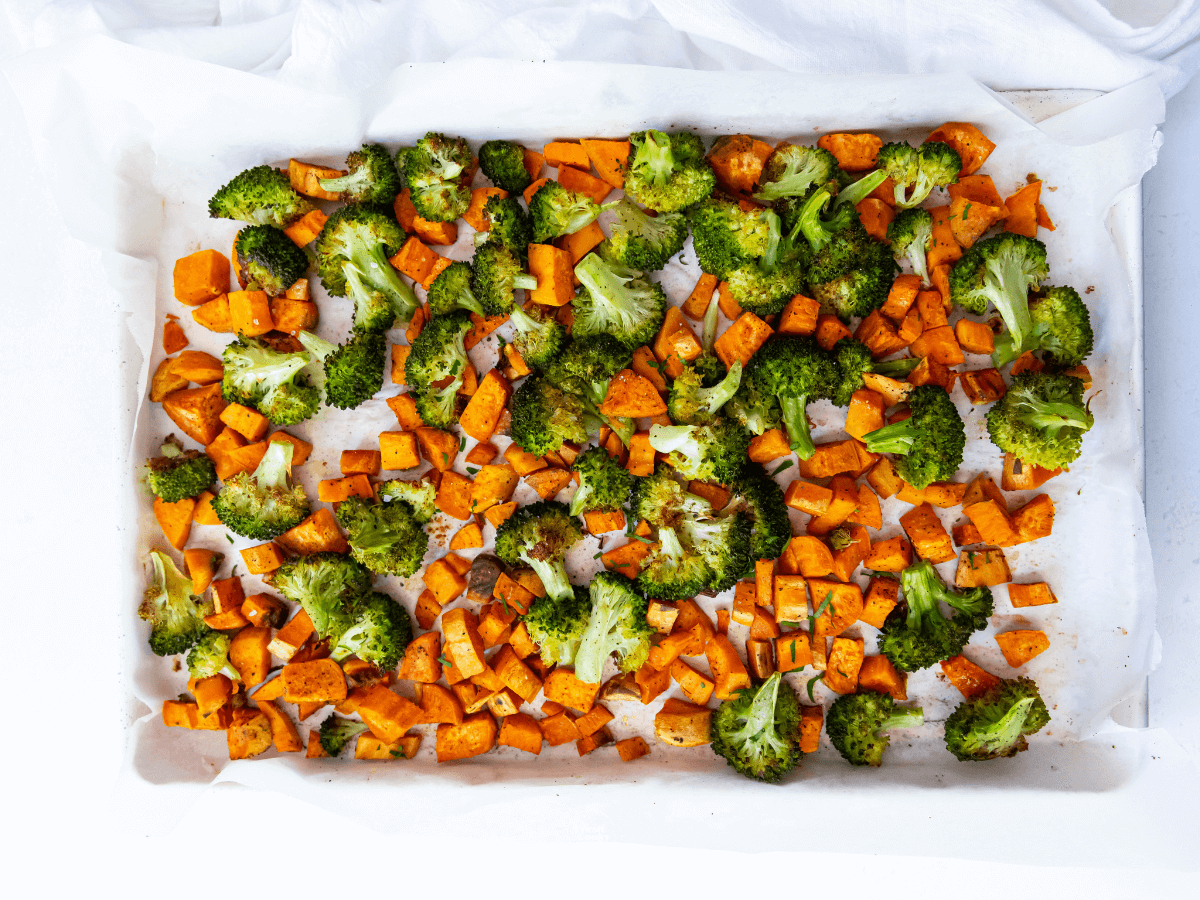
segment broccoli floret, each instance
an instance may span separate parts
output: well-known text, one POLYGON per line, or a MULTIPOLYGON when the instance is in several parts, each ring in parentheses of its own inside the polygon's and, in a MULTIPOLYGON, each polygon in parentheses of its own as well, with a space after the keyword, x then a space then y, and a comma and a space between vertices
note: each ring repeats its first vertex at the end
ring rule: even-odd
POLYGON ((465 174, 472 164, 472 155, 466 140, 429 131, 411 150, 404 154, 403 178, 410 191, 410 198, 418 214, 426 220, 437 222, 453 221, 464 214, 469 207, 471 192, 469 183, 465 183, 465 174))
POLYGON ((827 188, 836 186, 837 161, 833 154, 824 149, 787 144, 781 144, 775 148, 765 164, 759 179, 759 190, 753 195, 760 203, 771 204, 787 198, 802 197, 815 187, 827 188))
POLYGON ((414 292, 388 260, 402 248, 406 238, 405 232, 388 212, 373 206, 344 206, 329 217, 315 242, 318 270, 323 286, 334 296, 348 296, 354 304, 353 328, 357 331, 386 331, 398 319, 408 322, 419 305, 414 292))
POLYGON ((406 647, 412 639, 412 623, 408 611, 386 594, 373 591, 355 603, 353 622, 338 638, 331 649, 331 657, 338 662, 353 654, 384 672, 394 671, 404 656, 406 647))
POLYGON ((343 409, 354 409, 371 398, 383 387, 383 375, 387 354, 387 340, 381 332, 362 332, 352 336, 350 340, 336 348, 324 358, 324 387, 326 402, 331 406, 343 409))
POLYGON ((458 392, 462 386, 466 368, 470 363, 465 347, 465 338, 472 326, 469 313, 463 309, 444 316, 431 319, 412 343, 405 367, 406 379, 423 422, 430 427, 448 428, 458 420, 458 392))
POLYGON ((552 383, 581 396, 597 405, 604 402, 611 379, 618 373, 629 366, 632 359, 632 352, 623 342, 608 334, 595 334, 577 338, 560 351, 556 357, 545 368, 546 376, 552 383))
MULTIPOLYGON (((682 527, 682 539, 699 554, 709 569, 710 575, 707 585, 708 591, 720 593, 732 587, 740 579, 752 574, 754 562, 751 552, 752 524, 748 515, 740 510, 726 514, 684 516, 682 527)), ((690 499, 684 508, 689 510, 696 507, 695 499, 690 499)))
POLYGON ((339 756, 349 741, 368 731, 368 726, 363 722, 340 717, 335 714, 330 716, 322 722, 319 731, 318 738, 320 745, 326 754, 333 758, 339 756))
POLYGON ((711 423, 722 408, 736 393, 742 383, 742 364, 736 360, 723 379, 713 387, 706 388, 702 386, 704 377, 692 364, 685 365, 683 371, 672 383, 668 399, 668 411, 672 421, 682 424, 703 425, 711 423))
POLYGON ((1066 468, 1080 456, 1082 436, 1093 426, 1095 420, 1083 402, 1083 383, 1080 379, 1063 374, 1025 372, 1015 377, 1007 392, 987 413, 988 431, 993 443, 1003 451, 1011 453, 1024 463, 1049 469, 1066 468))
POLYGON ((852 765, 881 766, 883 754, 890 742, 888 730, 917 727, 924 723, 923 709, 896 707, 890 695, 868 690, 863 690, 857 693, 840 696, 829 709, 826 718, 826 732, 838 752, 852 765))
POLYGON ((656 542, 651 545, 649 553, 643 561, 637 576, 637 583, 647 595, 667 601, 689 598, 708 588, 713 576, 705 560, 696 548, 685 547, 675 529, 668 527, 659 527, 656 542))
POLYGON ((724 413, 734 419, 753 435, 761 435, 769 430, 782 427, 782 412, 775 396, 760 390, 756 382, 744 375, 740 388, 724 408, 724 413))
POLYGON ((162 446, 163 455, 148 459, 146 463, 148 470, 148 483, 154 494, 165 503, 172 503, 195 496, 212 486, 216 479, 215 467, 212 460, 202 452, 194 450, 182 450, 169 441, 162 446))
POLYGON ((674 212, 690 206, 708 196, 715 186, 715 174, 704 157, 704 145, 699 136, 689 132, 682 132, 669 135, 660 131, 649 130, 630 134, 631 149, 624 190, 634 200, 658 212, 674 212))
POLYGON ((973 314, 984 315, 990 303, 998 310, 1008 332, 997 340, 992 362, 998 367, 1014 359, 1027 349, 1033 335, 1033 324, 1027 296, 1031 288, 1036 288, 1048 273, 1045 245, 1038 240, 1006 232, 976 243, 967 250, 951 271, 949 281, 952 301, 973 314))
POLYGON ((930 561, 922 560, 901 572, 901 583, 904 599, 888 616, 879 637, 879 647, 897 669, 908 672, 917 671, 959 654, 973 633, 985 627, 993 609, 992 593, 985 587, 977 587, 959 593, 946 588, 930 561), (939 601, 945 601, 954 611, 952 618, 946 618, 941 611, 939 601))
POLYGON ((409 506, 417 522, 422 525, 432 520, 438 512, 436 504, 436 489, 432 483, 423 479, 412 481, 401 479, 393 479, 376 484, 376 493, 380 500, 387 502, 402 501, 409 506))
MULTIPOLYGON (((644 520, 654 527, 677 529, 681 526, 685 505, 685 499, 706 503, 702 498, 689 494, 674 476, 673 468, 660 461, 651 475, 635 479, 631 501, 632 517, 636 520, 644 520)), ((706 514, 712 514, 710 505, 706 514)))
POLYGON ((854 392, 864 387, 863 373, 875 373, 894 378, 904 379, 921 363, 921 357, 912 357, 884 362, 875 362, 867 346, 852 338, 843 338, 836 343, 831 352, 838 369, 833 391, 830 398, 835 405, 844 407, 850 404, 854 392))
POLYGON ((896 206, 903 210, 920 206, 934 189, 945 187, 956 182, 962 167, 961 157, 952 147, 942 142, 927 142, 918 149, 904 143, 889 143, 882 146, 877 156, 877 165, 894 183, 894 198, 896 206))
POLYGON ((233 640, 221 631, 209 629, 189 651, 186 660, 190 678, 201 679, 222 673, 233 682, 242 682, 241 674, 230 662, 228 654, 233 640))
POLYGON ((477 233, 475 237, 476 246, 487 243, 499 244, 519 255, 523 262, 528 256, 528 245, 533 242, 533 226, 531 218, 515 197, 502 198, 497 196, 491 196, 485 205, 483 215, 489 225, 489 230, 477 233))
POLYGON ((344 176, 319 180, 322 190, 339 194, 341 200, 356 203, 383 203, 390 204, 403 189, 403 184, 389 151, 383 144, 363 144, 361 149, 351 152, 346 159, 348 174, 344 176))
POLYGON ((484 175, 492 181, 494 185, 514 195, 520 195, 533 182, 525 166, 523 148, 514 142, 503 140, 489 140, 482 145, 479 152, 479 163, 484 175))
POLYGON ((805 284, 803 267, 798 258, 792 258, 774 266, 766 266, 760 262, 743 265, 729 272, 726 279, 730 292, 741 308, 760 317, 775 315, 782 311, 791 297, 803 290, 805 284))
POLYGON ((909 393, 907 400, 911 414, 910 418, 884 427, 864 435, 863 440, 870 452, 898 454, 896 469, 901 478, 918 489, 926 487, 932 482, 950 480, 962 463, 965 444, 965 429, 956 407, 944 389, 935 385, 920 385, 909 393))
POLYGON ((534 307, 534 316, 518 306, 514 306, 509 314, 516 333, 512 343, 528 365, 544 370, 550 364, 567 339, 565 328, 555 317, 544 312, 541 307, 534 307))
POLYGON ((567 575, 564 560, 569 548, 582 538, 582 531, 576 518, 572 516, 566 504, 550 501, 542 501, 520 508, 496 531, 495 548, 500 559, 510 565, 526 564, 532 567, 542 582, 548 596, 554 599, 570 597, 574 590, 567 575))
POLYGON ((576 265, 574 272, 586 289, 572 301, 574 318, 573 333, 576 338, 599 334, 611 334, 632 349, 651 342, 657 334, 665 315, 667 300, 661 285, 644 279, 643 273, 605 260, 597 254, 590 253, 576 265))
POLYGON ((485 315, 510 315, 516 306, 515 289, 531 290, 537 287, 537 278, 524 271, 520 256, 513 250, 499 243, 489 241, 478 248, 471 266, 471 289, 485 315))
POLYGON ((622 199, 615 208, 616 217, 604 250, 607 257, 629 268, 646 271, 661 270, 670 258, 681 251, 688 235, 688 220, 682 213, 670 212, 651 217, 627 199, 622 199))
POLYGON ((514 441, 526 452, 539 456, 558 449, 565 440, 583 444, 588 439, 584 421, 585 410, 583 400, 577 396, 560 389, 543 376, 534 376, 527 379, 514 394, 511 407, 511 434, 514 441))
POLYGON ((260 289, 273 297, 280 297, 299 279, 303 277, 308 267, 308 259, 303 251, 281 230, 271 225, 252 225, 242 229, 235 238, 235 250, 241 276, 248 289, 260 289))
POLYGON ((757 466, 747 466, 738 479, 728 485, 731 492, 731 498, 722 515, 744 512, 751 523, 750 542, 750 553, 753 559, 775 559, 782 555, 792 537, 790 520, 783 490, 757 466))
POLYGON ((240 472, 228 478, 212 502, 212 510, 224 525, 239 535, 259 540, 270 540, 298 524, 310 513, 310 503, 302 485, 289 485, 293 445, 287 442, 270 442, 260 463, 253 473, 240 472))
POLYGON ((215 218, 229 218, 253 224, 267 224, 282 228, 286 227, 312 210, 313 204, 293 189, 286 173, 266 165, 261 165, 241 172, 216 192, 208 202, 209 216, 215 218))
POLYGON ((742 689, 733 698, 723 701, 711 718, 710 733, 712 749, 740 774, 753 779, 769 783, 777 783, 799 764, 802 754, 799 747, 801 705, 793 689, 782 681, 781 673, 776 672, 756 689, 742 689))
POLYGON ((307 384, 299 372, 312 361, 308 352, 288 353, 274 350, 261 340, 252 337, 240 336, 223 351, 223 370, 222 393, 225 400, 256 409, 277 425, 295 424, 315 415, 320 403, 320 390, 307 384))
POLYGON ((653 425, 650 430, 650 444, 656 451, 669 454, 671 462, 680 474, 688 479, 711 480, 723 483, 736 479, 746 464, 750 435, 734 421, 718 417, 709 425, 689 426, 669 426, 653 425))
POLYGON ((887 235, 896 263, 906 260, 910 263, 913 273, 921 279, 922 284, 929 284, 929 277, 926 261, 926 255, 932 244, 932 233, 933 217, 927 210, 917 208, 901 210, 888 227, 887 235))
MULTIPOLYGON (((1068 367, 1080 365, 1093 349, 1093 334, 1088 309, 1074 289, 1068 286, 1043 287, 1039 295, 1033 298, 1029 305, 1032 327, 1031 349, 1044 351, 1058 365, 1068 367)), ((1013 354, 1007 347, 1009 335, 1003 335, 997 342, 997 350, 1004 346, 1003 357, 1013 354)))
POLYGON ((154 570, 153 580, 146 590, 138 611, 139 617, 150 622, 151 628, 149 642, 152 652, 159 656, 167 656, 185 652, 210 630, 202 618, 208 611, 193 594, 193 582, 182 573, 168 555, 162 551, 152 550, 149 557, 154 570))
POLYGON ((334 552, 319 552, 288 561, 273 574, 272 586, 287 599, 299 604, 309 616, 320 639, 335 641, 353 624, 355 610, 360 600, 371 591, 372 576, 369 570, 348 555, 334 552))
POLYGON ((1051 719, 1034 681, 1022 678, 1003 680, 978 696, 963 701, 946 720, 944 737, 947 749, 961 761, 980 761, 1013 756, 1027 748, 1026 736, 1040 731, 1051 719))
POLYGON ((436 276, 427 293, 427 299, 433 317, 445 316, 458 309, 464 309, 482 316, 485 311, 480 301, 472 291, 472 266, 465 262, 457 261, 452 263, 436 276))
POLYGON ((629 499, 634 477, 602 447, 591 447, 577 457, 572 468, 579 477, 579 484, 569 506, 572 516, 595 510, 614 510, 623 507, 629 499))
POLYGON ((428 547, 428 537, 409 503, 402 502, 377 503, 358 497, 351 497, 339 503, 335 516, 340 526, 346 530, 352 557, 372 572, 407 577, 418 572, 428 547))
POLYGON ((531 638, 538 644, 542 661, 547 665, 571 665, 574 661, 580 642, 587 627, 592 607, 587 588, 575 587, 570 594, 556 599, 548 595, 535 601, 523 617, 531 638))
POLYGON ((593 578, 589 586, 591 610, 575 656, 575 677, 586 683, 601 683, 604 663, 612 655, 616 654, 618 669, 623 672, 631 672, 641 667, 648 657, 654 631, 646 622, 647 603, 634 582, 619 574, 601 572, 593 578))
POLYGON ((766 254, 772 239, 771 223, 766 210, 745 210, 735 202, 721 199, 710 199, 699 205, 690 215, 694 247, 701 270, 724 280, 734 270, 766 254))
POLYGON ((805 408, 810 401, 831 396, 837 380, 838 369, 832 357, 810 336, 774 335, 755 353, 747 367, 745 380, 755 385, 760 398, 778 398, 782 419, 790 439, 790 445, 800 459, 810 459, 815 452, 805 408))
POLYGON ((533 227, 533 243, 545 244, 555 238, 575 233, 595 221, 602 211, 615 204, 599 205, 586 195, 571 191, 555 181, 546 181, 529 199, 529 210, 533 227))
POLYGON ((830 200, 829 192, 820 189, 804 203, 796 227, 804 236, 813 251, 806 277, 811 296, 821 303, 822 312, 835 314, 844 319, 864 316, 883 305, 898 268, 887 245, 873 239, 862 224, 853 206, 848 204, 837 206, 829 219, 821 217, 830 200))

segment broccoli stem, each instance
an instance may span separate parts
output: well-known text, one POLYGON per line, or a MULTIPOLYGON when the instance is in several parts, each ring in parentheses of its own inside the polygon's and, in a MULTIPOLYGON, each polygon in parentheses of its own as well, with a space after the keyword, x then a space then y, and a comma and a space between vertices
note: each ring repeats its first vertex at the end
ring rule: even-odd
POLYGON ((790 446, 801 460, 811 459, 815 452, 815 445, 812 439, 806 411, 807 395, 800 395, 795 397, 783 396, 779 397, 785 428, 790 438, 790 446))
POLYGON ((1031 708, 1036 701, 1037 697, 1026 697, 1013 705, 1001 718, 985 725, 981 723, 972 728, 968 737, 971 743, 988 748, 1005 748, 1014 746, 1021 736, 1031 708))
POLYGON ((887 179, 886 171, 878 169, 846 187, 839 192, 835 201, 835 207, 848 204, 855 206, 867 197, 887 179))
POLYGON ((1017 415, 1021 421, 1041 431, 1047 432, 1053 439, 1062 428, 1072 428, 1082 431, 1088 431, 1094 423, 1094 419, 1085 409, 1070 403, 1042 401, 1027 398, 1020 400, 1020 411, 1017 415))
POLYGON ((531 274, 523 273, 519 273, 513 276, 513 285, 514 289, 520 289, 529 291, 536 289, 538 282, 536 277, 531 274))
POLYGON ((319 179, 320 186, 323 190, 336 193, 352 192, 359 188, 370 186, 370 172, 369 167, 364 165, 357 170, 336 178, 319 179))
MULTIPOLYGON (((905 709, 894 706, 893 711, 883 723, 876 733, 881 734, 893 729, 902 728, 918 727, 924 724, 924 717, 922 708, 905 709)), ((1030 698, 1030 704, 1034 698, 1030 698)))
POLYGON ((766 271, 774 270, 782 236, 780 218, 773 210, 768 210, 762 215, 768 226, 768 241, 767 246, 761 258, 760 264, 766 271))
POLYGON ((253 478, 260 488, 265 489, 281 488, 285 490, 289 488, 288 482, 293 451, 292 443, 272 441, 269 445, 260 463, 256 469, 253 478))
POLYGON ((780 672, 776 672, 759 688, 745 715, 745 723, 743 727, 729 736, 730 741, 737 745, 741 745, 751 741, 769 731, 774 732, 775 711, 781 680, 780 672))
POLYGON ((827 244, 831 238, 830 232, 826 230, 821 220, 821 214, 828 204, 831 198, 829 191, 823 189, 814 193, 802 208, 798 221, 797 226, 814 251, 819 250, 827 244))
POLYGON ((634 163, 638 167, 645 166, 650 174, 649 180, 657 187, 665 187, 674 169, 674 158, 669 135, 663 132, 651 130, 646 132, 644 140, 636 155, 634 163))
POLYGON ((462 292, 459 298, 458 305, 480 316, 485 316, 483 307, 481 303, 469 288, 465 288, 462 292))
POLYGON ((903 455, 907 455, 916 439, 921 435, 920 429, 911 424, 910 420, 905 420, 876 430, 865 435, 862 439, 871 453, 891 453, 903 455))
POLYGON ((987 274, 982 291, 1001 315, 1008 333, 997 340, 994 357, 1011 354, 1006 361, 1014 359, 1026 350, 1032 331, 1032 319, 1029 308, 1027 291, 1016 292, 1014 286, 1026 284, 1026 277, 1022 267, 1023 258, 1017 253, 1008 251, 988 259, 986 263, 987 274))
POLYGON ((522 551, 520 555, 521 559, 532 567, 542 583, 548 597, 552 600, 561 600, 574 596, 574 589, 569 580, 563 560, 542 560, 531 557, 527 551, 522 551))
POLYGON ((702 345, 705 353, 711 353, 715 344, 719 322, 718 317, 719 307, 718 294, 714 293, 706 311, 703 322, 702 339, 702 345))
POLYGON ((911 357, 887 362, 873 363, 869 368, 870 372, 888 377, 903 377, 909 375, 922 361, 922 357, 911 357))
POLYGON ((385 252, 385 246, 382 242, 376 241, 368 245, 360 242, 356 247, 345 267, 353 266, 362 280, 388 296, 392 301, 399 318, 407 323, 419 305, 414 290, 402 280, 398 271, 391 265, 385 252))

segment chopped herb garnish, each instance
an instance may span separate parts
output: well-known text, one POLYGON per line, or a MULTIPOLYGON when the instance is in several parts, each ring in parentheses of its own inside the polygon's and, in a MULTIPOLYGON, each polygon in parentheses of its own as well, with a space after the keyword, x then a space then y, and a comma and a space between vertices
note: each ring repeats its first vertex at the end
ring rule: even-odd
POLYGON ((233 538, 230 535, 226 534, 225 536, 227 541, 232 545, 234 542, 233 538))
POLYGON ((473 476, 477 475, 480 469, 477 468, 468 466, 466 469, 467 473, 473 476))
POLYGON ((785 460, 771 473, 772 477, 776 476, 791 467, 794 463, 790 460, 785 460))
POLYGON ((807 685, 807 691, 810 701, 815 701, 813 690, 815 685, 822 677, 819 673, 808 680, 807 685))

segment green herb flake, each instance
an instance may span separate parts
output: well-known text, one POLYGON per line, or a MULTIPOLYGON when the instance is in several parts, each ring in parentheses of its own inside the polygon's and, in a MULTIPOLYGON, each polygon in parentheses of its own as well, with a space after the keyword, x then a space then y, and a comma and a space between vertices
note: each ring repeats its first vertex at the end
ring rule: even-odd
POLYGON ((777 476, 784 471, 792 467, 793 463, 791 460, 785 460, 771 473, 772 477, 777 476))
POLYGON ((809 699, 815 702, 814 692, 814 687, 817 682, 821 680, 822 675, 818 674, 809 679, 806 686, 809 699))

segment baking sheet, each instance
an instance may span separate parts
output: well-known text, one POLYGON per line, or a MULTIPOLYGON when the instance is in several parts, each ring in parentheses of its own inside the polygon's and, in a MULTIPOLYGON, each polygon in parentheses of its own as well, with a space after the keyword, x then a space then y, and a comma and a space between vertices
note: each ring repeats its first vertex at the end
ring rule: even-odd
MULTIPOLYGON (((215 187, 246 166, 296 157, 337 162, 364 136, 397 144, 435 128, 481 140, 506 135, 535 145, 557 136, 617 135, 650 125, 696 128, 709 135, 743 130, 769 138, 809 139, 818 132, 846 128, 875 130, 890 137, 922 137, 947 118, 974 121, 1000 145, 986 167, 1003 193, 1022 183, 1032 161, 1052 191, 1043 200, 1061 229, 1048 237, 1053 281, 1097 288, 1087 296, 1100 342, 1090 365, 1099 393, 1092 407, 1098 419, 1080 465, 1045 488, 1060 503, 1054 536, 1012 557, 1018 578, 1038 568, 1060 596, 1060 606, 1028 618, 1051 635, 1052 648, 1028 667, 1052 703, 1053 724, 1022 757, 985 767, 947 765, 936 724, 914 733, 912 746, 897 741, 883 770, 867 773, 848 769, 827 745, 792 781, 812 792, 894 791, 931 786, 1049 788, 1093 791, 1116 788, 1138 769, 1138 758, 1086 738, 1103 728, 1109 708, 1140 685, 1153 660, 1153 590, 1140 501, 1140 308, 1129 260, 1130 221, 1108 217, 1115 196, 1136 183, 1154 158, 1151 127, 1121 132, 1079 147, 1050 140, 969 79, 822 79, 775 75, 691 73, 618 66, 485 63, 404 67, 376 90, 351 102, 298 91, 223 70, 173 62, 95 41, 64 52, 59 78, 25 90, 26 109, 43 140, 44 165, 71 165, 62 200, 74 199, 72 229, 106 251, 106 276, 121 292, 129 333, 145 358, 128 362, 142 377, 121 397, 132 417, 160 351, 153 346, 162 311, 185 312, 170 297, 169 271, 174 259, 201 246, 226 247, 238 226, 204 219, 204 203, 215 187), (254 122, 230 114, 231 97, 255 104, 254 122), (66 97, 83 95, 82 115, 60 115, 66 97), (472 84, 470 93, 450 93, 448 84, 472 84)), ((124 590, 121 598, 134 693, 154 711, 131 732, 130 771, 145 781, 206 783, 213 777, 292 792, 343 809, 386 808, 403 789, 405 798, 478 811, 498 795, 533 809, 548 801, 547 785, 606 785, 585 802, 600 808, 631 795, 725 805, 751 803, 761 787, 733 779, 708 751, 680 751, 655 745, 651 757, 629 767, 596 755, 577 761, 570 746, 533 761, 510 751, 438 768, 427 755, 405 764, 334 764, 275 758, 228 764, 219 736, 166 732, 157 721, 157 705, 178 688, 144 646, 143 626, 133 618, 144 549, 159 536, 143 514, 138 532, 127 531, 124 590), (491 791, 447 791, 458 784, 491 785, 491 791)), ((395 425, 381 401, 379 415, 365 421, 361 409, 332 425, 339 435, 304 467, 307 487, 336 467, 336 453, 395 425)), ((126 465, 130 472, 168 430, 144 404, 126 465)), ((917 676, 910 689, 936 721, 956 702, 948 686, 917 676)), ((970 655, 988 668, 1005 671, 997 653, 977 636, 970 655)), ((344 333, 335 301, 322 307, 322 335, 344 333)), ((188 327, 193 346, 218 352, 225 340, 188 327)), ((991 451, 964 462, 963 474, 999 468, 991 451)), ((663 278, 676 303, 686 295, 687 272, 663 278)), ((193 544, 228 549, 218 530, 208 540, 196 530, 193 544)), ((1000 588, 995 622, 1014 625, 1000 588)), ((624 707, 614 704, 613 733, 625 737, 624 707)), ((404 825, 383 816, 383 828, 404 825)))

